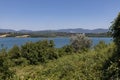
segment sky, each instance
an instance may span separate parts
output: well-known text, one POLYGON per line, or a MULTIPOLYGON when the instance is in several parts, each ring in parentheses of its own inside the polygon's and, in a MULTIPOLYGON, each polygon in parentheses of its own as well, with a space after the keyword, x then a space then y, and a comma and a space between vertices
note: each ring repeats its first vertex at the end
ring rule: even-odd
POLYGON ((67 29, 72 29, 77 28, 92 29, 101 28, 108 29, 110 26, 112 21, 116 18, 118 13, 120 10, 120 0, 0 0, 0 29, 10 29, 19 30, 23 29, 32 30, 48 30, 67 29))

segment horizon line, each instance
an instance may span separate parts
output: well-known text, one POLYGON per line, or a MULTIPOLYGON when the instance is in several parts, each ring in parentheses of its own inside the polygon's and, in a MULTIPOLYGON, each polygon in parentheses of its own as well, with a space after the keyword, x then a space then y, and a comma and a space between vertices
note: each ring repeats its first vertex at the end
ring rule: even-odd
POLYGON ((71 29, 85 29, 89 30, 102 29, 110 29, 108 28, 95 28, 91 29, 83 28, 68 28, 56 29, 44 29, 40 30, 39 28, 39 30, 35 30, 25 29, 12 29, 6 28, 8 29, 4 28, 0 28, 0 29, 9 30, 13 30, 18 31, 23 30, 36 31, 45 31, 58 30, 71 29))

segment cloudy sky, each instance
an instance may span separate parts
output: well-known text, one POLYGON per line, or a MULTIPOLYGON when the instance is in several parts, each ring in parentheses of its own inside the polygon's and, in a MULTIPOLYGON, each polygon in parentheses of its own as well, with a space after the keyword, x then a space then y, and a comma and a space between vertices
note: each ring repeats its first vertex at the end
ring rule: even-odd
POLYGON ((0 28, 5 29, 13 29, 18 30, 22 29, 35 30, 45 30, 58 29, 77 28, 81 28, 90 29, 103 28, 107 29, 111 25, 110 21, 111 23, 117 15, 120 10, 120 0, 0 0, 0 28))

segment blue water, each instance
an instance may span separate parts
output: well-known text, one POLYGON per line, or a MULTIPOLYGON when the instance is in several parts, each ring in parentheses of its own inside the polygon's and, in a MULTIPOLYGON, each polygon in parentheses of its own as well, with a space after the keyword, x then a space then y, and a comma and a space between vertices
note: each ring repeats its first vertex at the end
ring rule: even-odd
POLYGON ((111 38, 105 38, 97 37, 93 37, 95 38, 90 38, 92 41, 93 46, 99 43, 99 41, 103 41, 107 44, 108 44, 114 40, 111 38))
MULTIPOLYGON (((58 38, 0 38, 0 48, 1 46, 8 49, 9 49, 13 47, 13 45, 17 45, 20 46, 24 44, 29 41, 35 42, 41 40, 47 40, 45 39, 50 40, 54 40, 56 46, 55 47, 59 48, 64 46, 65 45, 69 44, 70 43, 70 39, 68 38, 61 37, 63 38, 60 37, 58 38)), ((97 38, 90 38, 92 41, 94 46, 95 45, 99 43, 99 41, 101 41, 102 40, 106 42, 106 43, 110 43, 112 40, 112 38, 99 38, 95 37, 97 38)))

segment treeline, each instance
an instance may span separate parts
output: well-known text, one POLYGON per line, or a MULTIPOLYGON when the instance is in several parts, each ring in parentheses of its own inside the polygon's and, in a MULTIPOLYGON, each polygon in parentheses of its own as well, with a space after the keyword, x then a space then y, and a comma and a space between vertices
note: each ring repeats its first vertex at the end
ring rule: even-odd
MULTIPOLYGON (((26 32, 28 33, 14 32, 4 33, 0 33, 0 35, 7 34, 9 34, 5 37, 13 37, 25 35, 29 35, 29 37, 69 37, 73 35, 80 34, 82 33, 72 33, 60 32, 56 32, 48 31, 44 32, 40 31, 41 32, 37 31, 34 31, 36 32, 26 32)), ((111 33, 109 32, 105 33, 85 33, 86 36, 91 37, 111 37, 111 33)))

